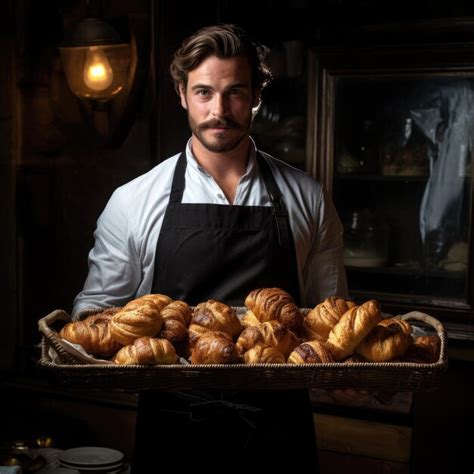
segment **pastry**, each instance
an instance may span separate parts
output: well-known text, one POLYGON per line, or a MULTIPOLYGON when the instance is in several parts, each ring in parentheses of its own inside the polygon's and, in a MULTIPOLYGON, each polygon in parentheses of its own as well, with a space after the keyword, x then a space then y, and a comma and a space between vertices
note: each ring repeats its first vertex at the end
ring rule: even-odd
POLYGON ((192 351, 190 360, 192 364, 224 364, 235 363, 239 361, 239 355, 231 337, 226 333, 218 331, 208 331, 197 339, 192 351))
POLYGON ((411 336, 412 328, 408 322, 397 318, 391 318, 381 321, 360 343, 356 349, 356 353, 364 357, 367 361, 376 362, 384 362, 398 358, 404 355, 408 348, 412 340, 411 336))
POLYGON ((303 334, 307 340, 318 340, 322 342, 326 341, 330 332, 346 311, 352 307, 356 306, 354 302, 336 296, 332 296, 327 298, 308 312, 303 322, 303 334))
POLYGON ((405 362, 424 363, 433 363, 437 362, 440 356, 440 351, 441 341, 438 335, 432 334, 434 335, 420 336, 414 339, 412 344, 408 348, 401 360, 405 362))
POLYGON ((169 304, 161 311, 161 315, 163 322, 159 337, 168 340, 173 343, 177 343, 185 340, 188 334, 188 328, 192 315, 192 311, 188 304, 182 301, 174 301, 169 304))
POLYGON ((276 348, 264 343, 257 343, 257 344, 246 352, 245 352, 243 356, 245 364, 284 364, 286 361, 285 356, 279 351, 276 348))
POLYGON ((256 317, 261 322, 266 322, 272 320, 279 320, 286 328, 296 330, 301 327, 303 320, 303 316, 290 294, 279 288, 262 288, 251 291, 245 300, 245 305, 256 317))
POLYGON ((138 337, 133 343, 122 348, 118 351, 113 360, 116 364, 131 365, 135 364, 144 365, 156 365, 173 364, 177 363, 178 359, 174 348, 168 340, 148 337, 138 337))
POLYGON ((301 342, 292 331, 286 328, 278 321, 273 320, 261 324, 244 329, 237 340, 236 346, 240 353, 243 354, 258 343, 263 342, 270 346, 274 347, 286 357, 290 354, 293 349, 301 342))
POLYGON ((293 364, 329 363, 335 362, 328 347, 323 343, 314 339, 313 341, 304 342, 296 347, 288 357, 288 363, 293 364))
POLYGON ((379 303, 374 300, 370 300, 361 305, 353 307, 347 310, 330 332, 328 338, 327 343, 333 356, 336 361, 340 361, 347 358, 376 325, 382 320, 382 316, 379 303))
POLYGON ((242 330, 242 326, 238 317, 234 309, 223 303, 213 300, 208 300, 197 305, 194 310, 189 328, 189 341, 191 349, 199 337, 203 334, 209 331, 220 331, 226 333, 232 338, 238 335, 242 330))

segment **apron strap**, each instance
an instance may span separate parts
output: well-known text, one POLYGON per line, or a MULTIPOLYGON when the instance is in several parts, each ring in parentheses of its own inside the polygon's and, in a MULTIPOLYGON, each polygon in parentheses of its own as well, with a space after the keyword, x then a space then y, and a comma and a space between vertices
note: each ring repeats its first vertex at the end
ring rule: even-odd
POLYGON ((290 233, 288 213, 285 205, 283 201, 282 195, 276 182, 267 160, 264 155, 257 151, 257 159, 271 204, 273 214, 275 218, 279 243, 282 246, 286 246, 290 245, 291 241, 289 238, 290 233))
POLYGON ((181 153, 178 159, 175 169, 173 177, 172 185, 170 193, 169 202, 177 203, 181 203, 184 190, 185 186, 185 172, 187 164, 185 153, 181 153))

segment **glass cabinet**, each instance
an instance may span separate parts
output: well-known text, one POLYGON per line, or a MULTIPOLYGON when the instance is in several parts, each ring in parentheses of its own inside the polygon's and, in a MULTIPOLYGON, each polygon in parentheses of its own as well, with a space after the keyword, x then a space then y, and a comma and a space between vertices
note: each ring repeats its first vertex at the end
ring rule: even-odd
POLYGON ((315 49, 310 50, 308 130, 308 168, 332 193, 335 204, 344 226, 344 257, 350 292, 355 299, 377 298, 392 311, 423 310, 451 321, 472 322, 472 169, 474 138, 474 49, 452 45, 436 46, 315 49))

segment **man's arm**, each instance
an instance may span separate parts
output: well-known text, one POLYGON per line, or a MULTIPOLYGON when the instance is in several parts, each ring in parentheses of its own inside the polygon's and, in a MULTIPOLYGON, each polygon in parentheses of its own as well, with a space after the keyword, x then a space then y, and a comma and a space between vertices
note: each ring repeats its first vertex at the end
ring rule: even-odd
POLYGON ((129 216, 129 210, 120 192, 115 191, 97 222, 97 227, 94 233, 95 243, 88 257, 89 271, 82 291, 76 296, 72 313, 73 318, 78 318, 82 311, 89 308, 103 308, 113 306, 121 306, 133 298, 140 281, 140 262, 135 249, 133 235, 133 226, 129 216))

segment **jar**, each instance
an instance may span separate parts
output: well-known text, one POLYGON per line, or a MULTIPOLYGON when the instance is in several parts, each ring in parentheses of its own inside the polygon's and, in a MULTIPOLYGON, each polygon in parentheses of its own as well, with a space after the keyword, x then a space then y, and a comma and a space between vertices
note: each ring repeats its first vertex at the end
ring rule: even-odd
POLYGON ((346 266, 365 267, 380 267, 386 265, 388 256, 389 229, 387 225, 377 220, 375 213, 368 209, 363 209, 352 212, 344 226, 344 263, 346 266))

